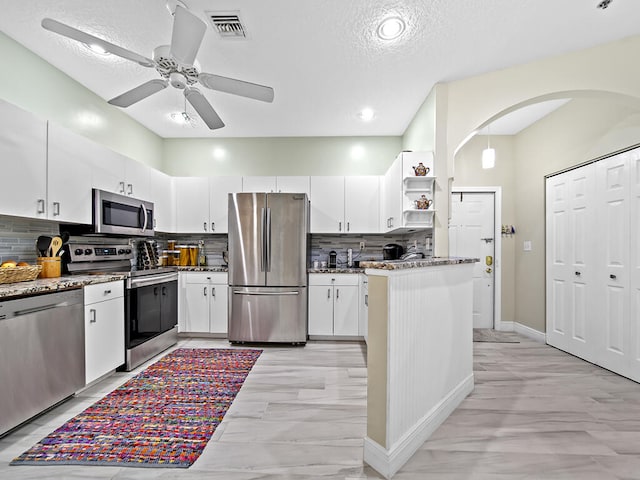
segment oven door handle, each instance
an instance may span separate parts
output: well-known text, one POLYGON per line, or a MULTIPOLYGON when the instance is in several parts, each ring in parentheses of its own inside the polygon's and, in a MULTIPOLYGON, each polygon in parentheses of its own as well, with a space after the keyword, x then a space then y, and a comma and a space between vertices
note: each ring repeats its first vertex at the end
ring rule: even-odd
POLYGON ((178 280, 178 276, 177 272, 167 273, 169 274, 155 275, 150 275, 147 277, 134 278, 130 278, 128 284, 128 288, 137 288, 147 286, 160 284, 178 280))

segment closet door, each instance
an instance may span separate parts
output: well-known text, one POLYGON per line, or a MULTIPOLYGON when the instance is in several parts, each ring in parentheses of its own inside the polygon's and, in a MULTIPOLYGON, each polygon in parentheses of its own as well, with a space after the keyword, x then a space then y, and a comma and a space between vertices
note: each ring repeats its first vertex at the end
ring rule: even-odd
POLYGON ((630 269, 629 273, 630 277, 630 335, 631 341, 629 377, 636 381, 640 382, 640 148, 628 153, 630 187, 630 269))
POLYGON ((596 317, 593 322, 596 337, 602 342, 596 361, 599 365, 628 377, 629 371, 630 348, 629 275, 629 239, 630 235, 629 218, 629 165, 628 152, 596 162, 596 173, 597 183, 596 188, 598 228, 593 230, 592 234, 597 237, 597 251, 598 265, 595 284, 598 293, 593 297, 596 317))
POLYGON ((552 345, 588 360, 596 361, 597 339, 593 330, 593 310, 590 305, 593 296, 596 253, 593 233, 598 227, 595 216, 595 166, 591 164, 547 179, 547 270, 549 277, 547 283, 547 342, 552 345))

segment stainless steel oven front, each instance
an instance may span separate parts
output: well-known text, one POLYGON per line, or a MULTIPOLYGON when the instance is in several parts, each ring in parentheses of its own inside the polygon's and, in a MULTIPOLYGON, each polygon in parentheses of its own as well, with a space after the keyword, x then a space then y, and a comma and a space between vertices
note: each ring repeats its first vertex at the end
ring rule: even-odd
POLYGON ((136 271, 128 278, 125 296, 125 311, 126 323, 125 328, 126 356, 125 370, 130 371, 158 353, 173 345, 177 342, 178 295, 178 273, 174 271, 163 273, 153 273, 144 270, 144 275, 136 276, 136 271))

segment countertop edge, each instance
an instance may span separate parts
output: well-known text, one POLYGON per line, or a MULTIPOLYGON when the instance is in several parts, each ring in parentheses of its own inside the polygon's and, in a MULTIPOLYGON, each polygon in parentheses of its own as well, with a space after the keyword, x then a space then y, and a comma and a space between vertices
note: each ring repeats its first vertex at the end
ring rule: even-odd
POLYGON ((477 258, 455 257, 435 257, 431 258, 414 260, 378 261, 366 262, 361 262, 361 266, 368 270, 384 270, 388 271, 399 270, 405 270, 423 268, 427 268, 437 266, 457 265, 461 264, 474 263, 481 261, 477 258))
POLYGON ((13 283, 0 285, 0 301, 5 301, 32 296, 82 288, 89 285, 111 282, 112 281, 121 281, 127 278, 126 275, 118 274, 104 274, 100 275, 76 275, 44 279, 38 279, 31 281, 13 283))

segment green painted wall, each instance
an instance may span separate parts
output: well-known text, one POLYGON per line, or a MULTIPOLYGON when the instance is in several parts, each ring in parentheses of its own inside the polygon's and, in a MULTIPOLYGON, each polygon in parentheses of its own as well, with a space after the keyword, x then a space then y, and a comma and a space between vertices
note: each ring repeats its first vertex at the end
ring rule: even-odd
POLYGON ((50 120, 105 145, 115 151, 156 168, 161 168, 163 142, 161 138, 62 72, 0 31, 0 55, 3 65, 0 81, 0 97, 44 119, 50 120))
POLYGON ((172 175, 179 176, 245 175, 383 175, 401 149, 401 137, 307 137, 261 138, 183 139, 165 139, 164 144, 163 170, 172 175))

